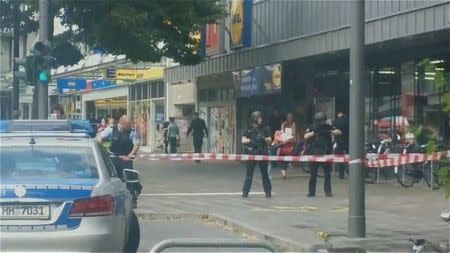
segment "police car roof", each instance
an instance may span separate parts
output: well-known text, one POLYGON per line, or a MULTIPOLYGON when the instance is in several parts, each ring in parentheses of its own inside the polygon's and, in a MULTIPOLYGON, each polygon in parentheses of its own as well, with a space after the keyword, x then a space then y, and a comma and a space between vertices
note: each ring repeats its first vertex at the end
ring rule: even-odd
POLYGON ((56 133, 84 133, 84 135, 89 134, 93 134, 94 130, 88 121, 76 120, 14 120, 10 121, 0 121, 0 133, 33 133, 35 134, 39 132, 56 133))
POLYGON ((40 132, 31 134, 29 133, 11 133, 1 134, 0 141, 0 147, 17 146, 28 146, 30 145, 58 147, 87 147, 91 146, 95 142, 90 138, 86 138, 86 134, 74 133, 56 133, 56 134, 40 132), (31 140, 33 140, 35 144, 30 144, 31 140))

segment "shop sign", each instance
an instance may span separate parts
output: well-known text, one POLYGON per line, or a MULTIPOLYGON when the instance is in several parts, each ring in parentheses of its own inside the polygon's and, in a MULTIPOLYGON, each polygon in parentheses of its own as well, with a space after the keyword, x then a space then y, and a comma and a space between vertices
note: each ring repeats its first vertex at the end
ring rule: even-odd
POLYGON ((91 82, 91 89, 98 89, 114 86, 115 84, 114 82, 107 80, 96 80, 91 82))
POLYGON ((219 53, 219 26, 216 24, 207 24, 206 27, 206 55, 209 56, 214 55, 219 53))
POLYGON ((139 80, 158 79, 162 79, 163 77, 163 68, 161 67, 154 67, 156 68, 144 69, 138 69, 140 70, 132 69, 116 69, 116 74, 115 76, 116 80, 139 80))
POLYGON ((116 80, 136 80, 137 78, 137 70, 135 69, 116 69, 116 77, 115 75, 116 80))
POLYGON ((162 124, 164 121, 164 106, 158 106, 158 104, 155 108, 155 123, 158 124, 162 124))
POLYGON ((116 78, 116 69, 114 68, 107 68, 105 71, 105 78, 113 79, 116 78))
POLYGON ((281 64, 275 64, 273 65, 268 65, 240 71, 241 72, 233 72, 233 75, 235 83, 239 88, 239 92, 241 97, 246 97, 259 95, 264 94, 275 94, 281 92, 281 87, 282 83, 281 76, 282 73, 281 68, 281 64))
POLYGON ((232 0, 230 4, 230 23, 229 27, 230 31, 230 48, 251 47, 251 36, 252 16, 253 0, 232 0))
POLYGON ((240 89, 240 95, 243 97, 254 96, 259 94, 259 88, 256 81, 256 68, 251 68, 253 69, 244 70, 241 72, 240 89))
POLYGON ((155 68, 147 69, 137 70, 137 80, 141 80, 158 79, 163 79, 163 70, 165 70, 161 67, 153 67, 155 68))
POLYGON ((86 80, 84 79, 57 79, 57 89, 59 94, 62 94, 68 92, 78 91, 86 89, 86 80))
POLYGON ((263 70, 264 93, 267 94, 281 93, 281 64, 275 64, 273 65, 267 65, 263 67, 261 67, 263 70))

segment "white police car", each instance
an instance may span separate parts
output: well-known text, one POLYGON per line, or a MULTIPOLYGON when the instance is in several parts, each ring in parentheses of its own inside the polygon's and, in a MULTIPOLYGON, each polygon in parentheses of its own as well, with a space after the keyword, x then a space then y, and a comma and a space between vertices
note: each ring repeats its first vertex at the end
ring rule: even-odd
MULTIPOLYGON (((124 184, 117 176, 112 163, 106 151, 83 131, 79 124, 68 121, 9 121, 0 123, 0 251, 26 251, 61 252, 65 251, 78 252, 137 252, 140 239, 140 232, 138 220, 131 207, 131 197, 124 184)), ((139 180, 139 174, 135 171, 129 170, 126 174, 127 180, 139 180)))

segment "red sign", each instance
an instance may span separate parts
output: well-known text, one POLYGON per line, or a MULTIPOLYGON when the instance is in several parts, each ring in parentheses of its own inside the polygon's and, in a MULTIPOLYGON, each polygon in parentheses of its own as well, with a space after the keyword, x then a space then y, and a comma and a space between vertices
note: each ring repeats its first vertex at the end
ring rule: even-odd
POLYGON ((219 26, 216 24, 207 24, 206 27, 206 55, 208 56, 212 55, 220 53, 219 52, 219 26))

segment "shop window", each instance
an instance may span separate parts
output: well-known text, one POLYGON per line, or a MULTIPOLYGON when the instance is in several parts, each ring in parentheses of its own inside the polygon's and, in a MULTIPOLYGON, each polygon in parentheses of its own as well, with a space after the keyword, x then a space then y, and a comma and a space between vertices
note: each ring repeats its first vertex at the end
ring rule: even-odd
POLYGON ((151 82, 151 98, 157 98, 158 94, 158 88, 157 83, 153 82, 152 84, 151 82))
POLYGON ((137 84, 136 86, 135 84, 136 92, 136 100, 141 100, 142 98, 142 86, 141 84, 137 84))
POLYGON ((142 99, 144 100, 149 98, 149 93, 148 95, 149 89, 149 85, 148 83, 144 83, 143 85, 142 83, 143 88, 143 92, 142 99))
POLYGON ((165 97, 165 91, 164 82, 159 82, 157 83, 158 91, 158 98, 162 98, 165 97))
POLYGON ((199 101, 204 102, 208 101, 208 89, 203 89, 199 90, 199 101))
POLYGON ((218 101, 218 89, 208 89, 208 101, 212 102, 217 101, 218 101))
POLYGON ((129 87, 129 94, 130 92, 129 99, 131 101, 135 101, 136 99, 135 95, 136 97, 136 87, 132 85, 132 86, 129 87))

